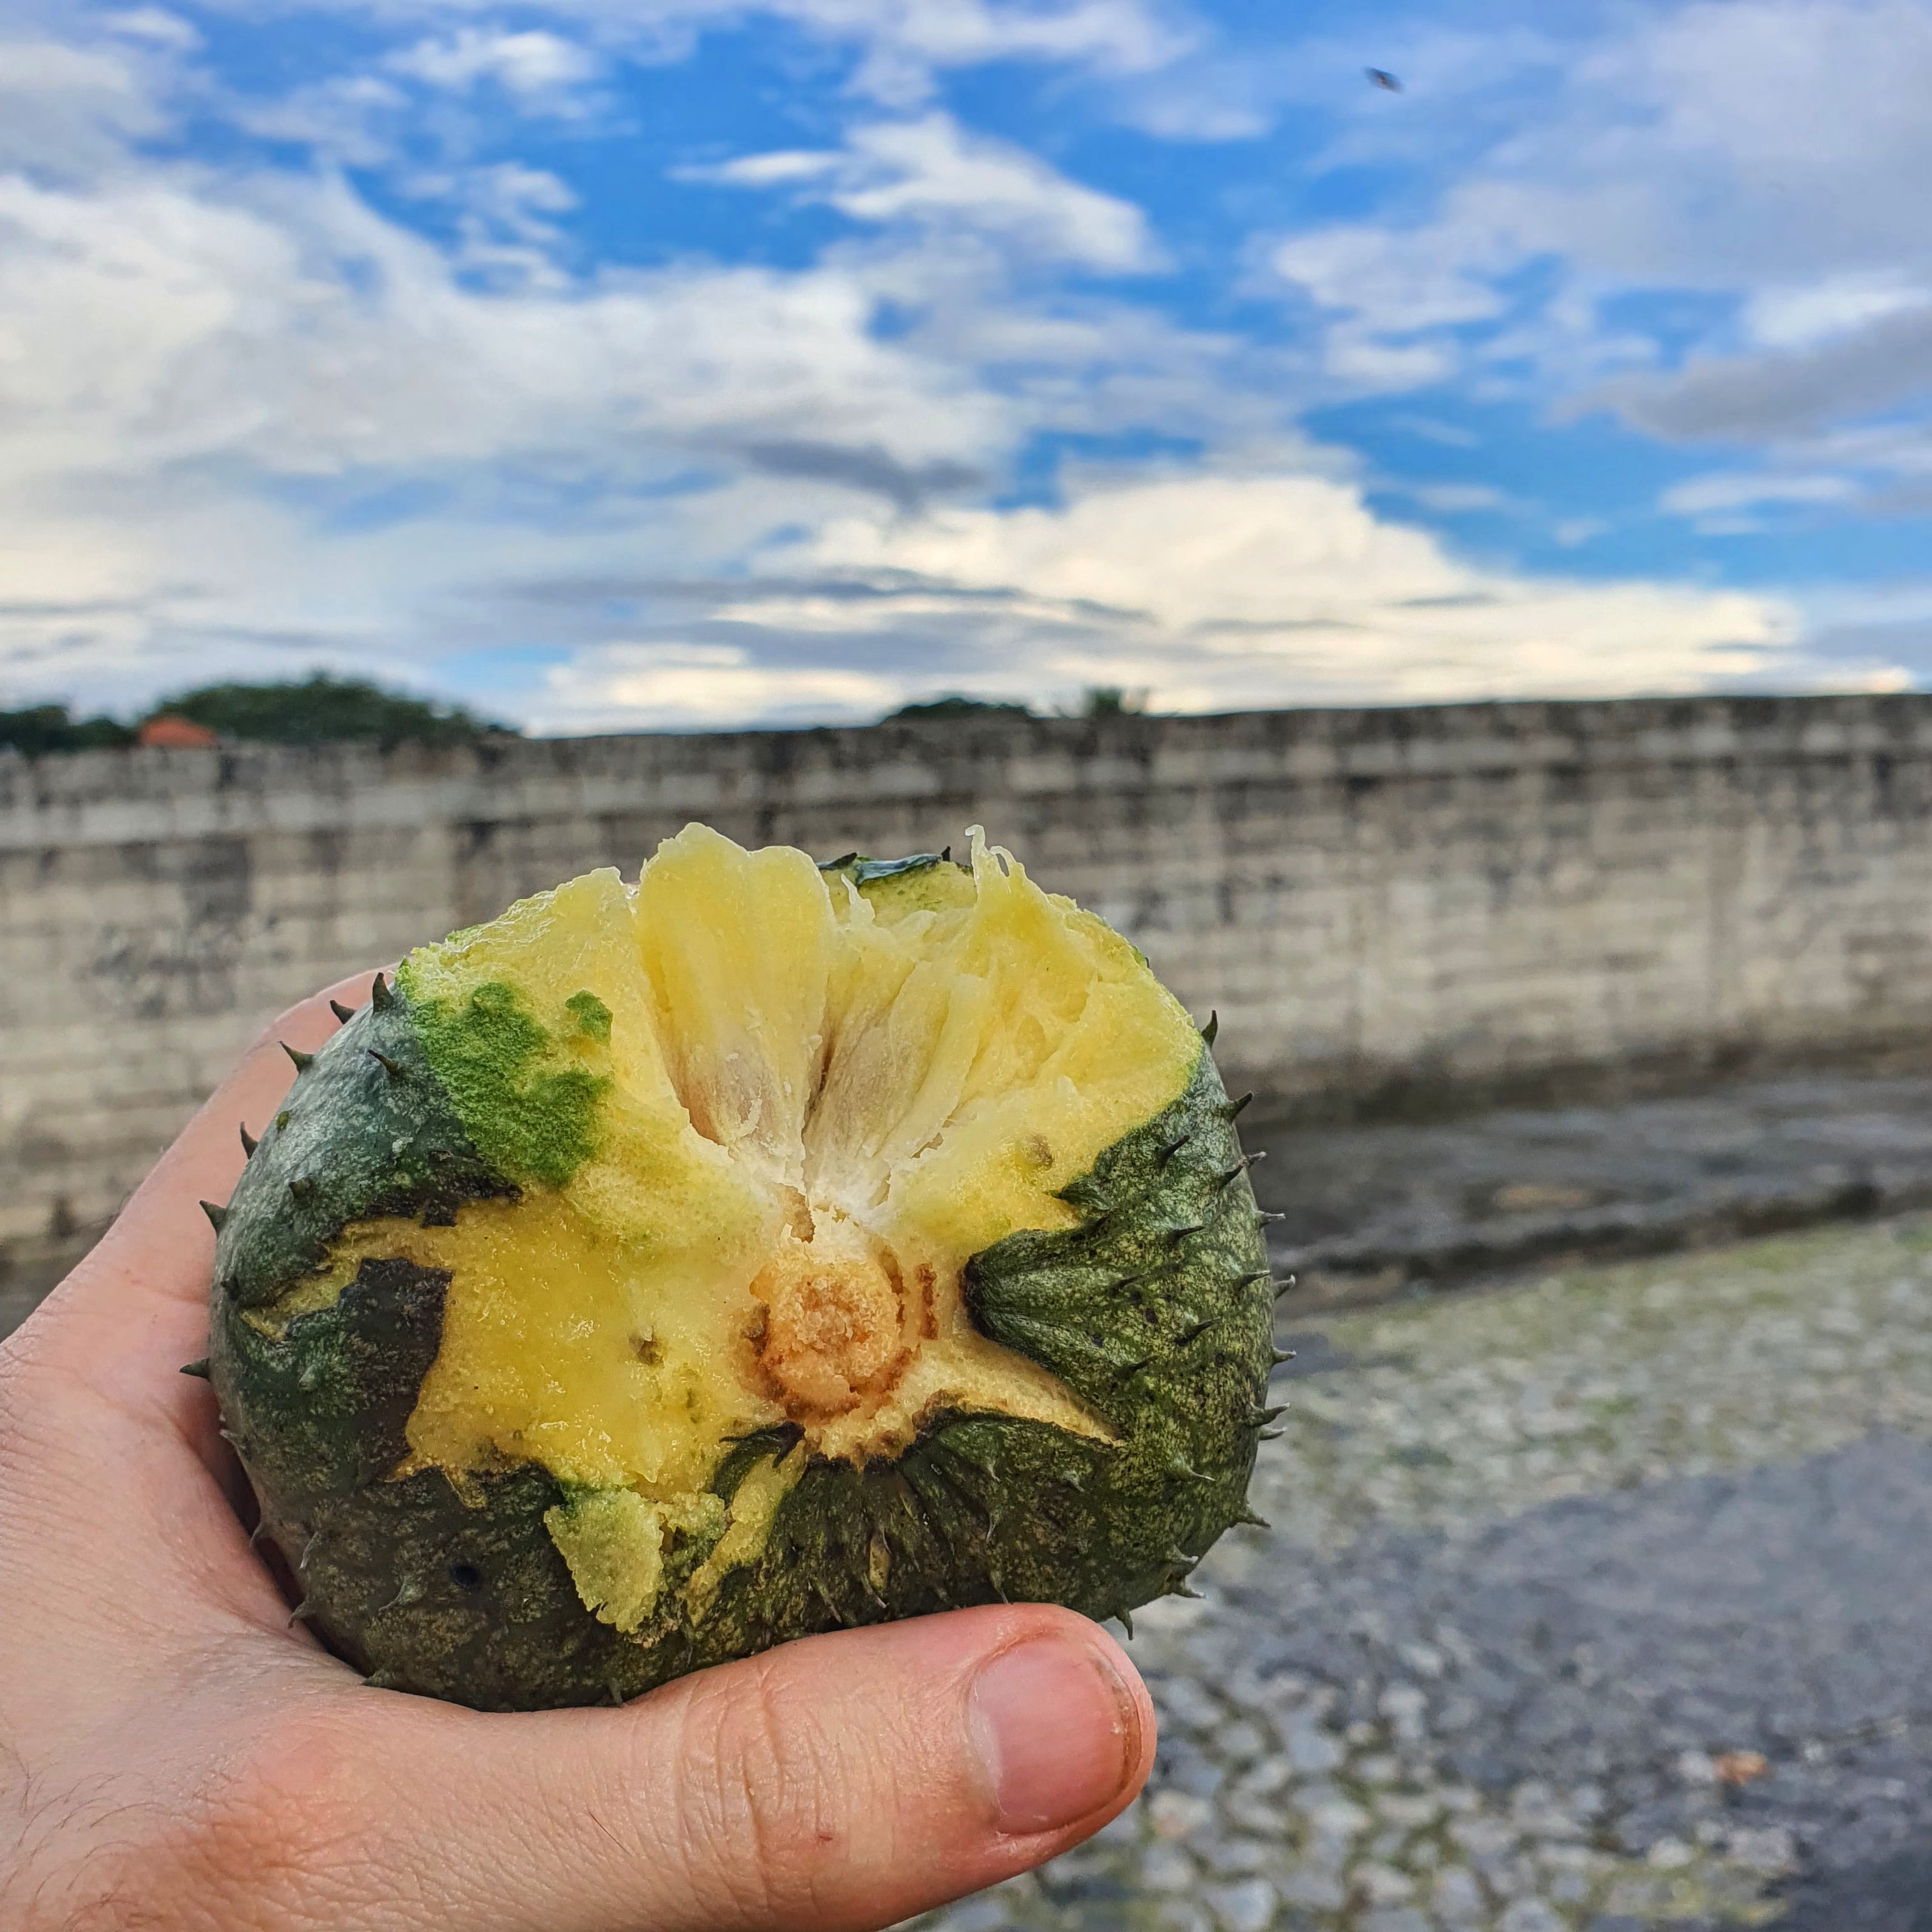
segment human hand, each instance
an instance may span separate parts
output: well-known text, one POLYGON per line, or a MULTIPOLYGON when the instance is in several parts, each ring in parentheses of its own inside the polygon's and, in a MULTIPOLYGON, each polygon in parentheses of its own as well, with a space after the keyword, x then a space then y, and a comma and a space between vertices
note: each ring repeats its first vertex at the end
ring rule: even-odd
MULTIPOLYGON (((1048 1605, 987 1607, 812 1639, 676 1682, 623 1708, 492 1714, 368 1687, 300 1628, 247 1541, 247 1486, 223 1440, 208 1387, 177 1371, 205 1353, 212 1238, 197 1199, 226 1200, 242 1162, 236 1126, 272 1114, 290 1076, 277 1040, 313 1049, 334 1027, 322 994, 284 1015, 190 1124, 98 1246, 0 1353, 0 1928, 206 1928, 214 1932, 700 1932, 879 1927, 1034 1866, 1090 1834, 1126 1804, 1147 1775, 1155 1729, 1145 1690, 1114 1643, 1084 1619, 1048 1605)), ((366 974, 328 990, 348 1003, 367 998, 366 974)))

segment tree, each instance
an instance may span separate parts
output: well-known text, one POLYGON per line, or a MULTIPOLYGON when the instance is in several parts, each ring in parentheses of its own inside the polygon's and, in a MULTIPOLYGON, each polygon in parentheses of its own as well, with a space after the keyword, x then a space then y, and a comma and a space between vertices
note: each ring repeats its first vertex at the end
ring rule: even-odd
POLYGON ((1033 715, 1026 704, 1013 700, 986 700, 950 692, 928 700, 908 704, 886 715, 886 722, 926 719, 943 719, 979 716, 1029 717, 1033 715))
POLYGON ((299 682, 214 684, 168 698, 154 709, 207 726, 226 739, 304 745, 349 740, 375 740, 386 748, 406 741, 436 746, 470 743, 482 736, 512 729, 481 718, 461 706, 436 703, 389 691, 370 682, 318 673, 299 682))
POLYGON ((31 756, 131 744, 135 738, 133 730, 105 716, 79 720, 71 718, 66 705, 51 704, 0 712, 0 748, 12 748, 31 756))
POLYGON ((1142 714, 1145 711, 1148 694, 1145 689, 1130 690, 1121 687, 1089 686, 1084 693, 1082 715, 1094 718, 1142 714))

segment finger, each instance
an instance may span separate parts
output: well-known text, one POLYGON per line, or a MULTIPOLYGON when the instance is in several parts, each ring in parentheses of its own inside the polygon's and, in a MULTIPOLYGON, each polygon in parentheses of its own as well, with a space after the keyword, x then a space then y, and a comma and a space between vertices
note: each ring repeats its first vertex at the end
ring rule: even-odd
POLYGON ((1145 1689, 1118 1646, 1093 1623, 1050 1605, 971 1610, 805 1640, 682 1679, 625 1708, 484 1717, 380 1693, 383 1759, 407 1777, 382 1810, 387 1827, 407 1836, 381 1849, 370 1868, 442 1873, 423 1924, 484 1924, 498 1932, 722 1932, 733 1928, 807 1932, 882 1926, 1030 1868, 1098 1829, 1132 1799, 1150 1766, 1156 1725, 1145 1689))

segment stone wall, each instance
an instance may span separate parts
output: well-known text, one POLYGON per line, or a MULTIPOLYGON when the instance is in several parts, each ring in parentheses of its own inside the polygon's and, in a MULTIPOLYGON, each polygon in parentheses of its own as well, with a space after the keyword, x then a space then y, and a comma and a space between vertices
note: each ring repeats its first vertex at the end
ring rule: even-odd
POLYGON ((1912 1051, 1932 1013, 1932 698, 1897 696, 1502 705, 1103 720, 970 720, 796 732, 512 742, 466 751, 138 750, 0 763, 0 1247, 19 1272, 52 1264, 104 1221, 256 1027, 298 995, 595 864, 634 869, 658 839, 701 818, 742 841, 890 854, 955 844, 972 822, 1131 935, 1192 1010, 1219 1008, 1228 1078, 1303 1115, 1436 1106, 1488 1097, 1689 1080, 1754 1063, 1912 1051))

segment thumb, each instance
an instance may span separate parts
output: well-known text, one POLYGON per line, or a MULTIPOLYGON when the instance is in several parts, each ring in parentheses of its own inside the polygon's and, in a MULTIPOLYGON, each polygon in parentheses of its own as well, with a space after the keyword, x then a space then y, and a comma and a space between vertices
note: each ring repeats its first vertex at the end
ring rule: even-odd
POLYGON ((1150 1766, 1156 1726, 1146 1691, 1119 1648, 1094 1624, 1048 1605, 973 1610, 804 1640, 682 1679, 627 1708, 489 1718, 379 1694, 414 1738, 394 1738, 384 1754, 398 1768, 412 1844, 393 1846, 374 1870, 442 1868, 449 1889, 435 1922, 488 1925, 494 1932, 812 1932, 884 1926, 1041 1863, 1096 1831, 1130 1802, 1150 1766))

